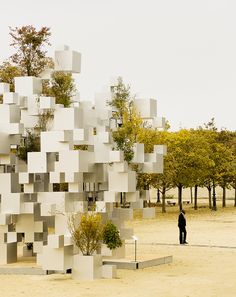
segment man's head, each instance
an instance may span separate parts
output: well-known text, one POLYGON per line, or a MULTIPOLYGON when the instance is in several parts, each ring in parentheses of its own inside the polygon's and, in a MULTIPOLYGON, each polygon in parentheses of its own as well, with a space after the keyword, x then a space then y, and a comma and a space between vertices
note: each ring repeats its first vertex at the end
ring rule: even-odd
POLYGON ((184 215, 185 214, 185 210, 182 209, 181 211, 184 215))

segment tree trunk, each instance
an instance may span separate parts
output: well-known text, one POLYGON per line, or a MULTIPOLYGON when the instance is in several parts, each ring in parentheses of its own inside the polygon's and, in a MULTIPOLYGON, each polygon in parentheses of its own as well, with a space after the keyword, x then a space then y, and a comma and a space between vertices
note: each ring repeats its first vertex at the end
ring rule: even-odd
POLYGON ((190 187, 190 199, 191 205, 193 202, 193 196, 192 187, 190 187))
POLYGON ((121 191, 120 193, 120 204, 121 208, 123 204, 123 195, 121 191))
POLYGON ((126 205, 126 194, 127 193, 123 192, 123 206, 125 209, 126 205))
POLYGON ((212 206, 212 210, 216 211, 217 210, 216 201, 216 196, 215 189, 216 187, 214 182, 213 180, 213 184, 212 189, 213 187, 212 196, 212 202, 213 202, 212 206))
POLYGON ((209 209, 212 209, 212 203, 211 190, 211 186, 207 186, 209 201, 209 209))
POLYGON ((178 184, 178 203, 180 211, 182 210, 182 191, 183 187, 181 183, 179 186, 178 184))
POLYGON ((194 188, 194 209, 197 210, 197 199, 198 185, 195 185, 194 188))
POLYGON ((157 192, 157 203, 160 203, 160 191, 158 187, 157 192))
POLYGON ((165 200, 166 196, 166 189, 163 185, 162 190, 162 213, 165 213, 166 211, 166 204, 165 200))
POLYGON ((226 207, 226 189, 224 185, 222 188, 223 192, 222 190, 222 207, 226 207))

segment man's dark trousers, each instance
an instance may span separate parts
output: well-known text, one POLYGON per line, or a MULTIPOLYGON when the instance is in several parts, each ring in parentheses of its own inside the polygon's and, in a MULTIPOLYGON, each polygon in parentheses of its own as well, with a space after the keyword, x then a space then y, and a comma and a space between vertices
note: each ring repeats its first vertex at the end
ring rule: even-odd
POLYGON ((187 232, 185 226, 181 226, 183 227, 179 227, 179 240, 180 244, 182 244, 186 242, 186 238, 187 232))

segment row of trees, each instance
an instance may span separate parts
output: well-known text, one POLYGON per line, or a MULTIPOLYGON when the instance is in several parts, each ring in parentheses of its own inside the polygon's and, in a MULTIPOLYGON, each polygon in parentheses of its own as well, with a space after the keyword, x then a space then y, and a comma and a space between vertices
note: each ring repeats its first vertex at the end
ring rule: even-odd
POLYGON ((209 194, 209 208, 217 211, 215 187, 219 185, 222 189, 222 206, 226 207, 226 188, 235 188, 235 200, 234 204, 236 207, 236 132, 229 131, 225 129, 218 131, 215 125, 214 119, 200 127, 188 130, 184 129, 177 132, 170 132, 168 122, 163 132, 151 127, 146 123, 141 120, 134 106, 134 97, 131 96, 129 86, 125 86, 121 78, 119 78, 117 86, 112 87, 113 94, 113 98, 109 105, 113 106, 116 110, 113 117, 118 120, 119 125, 117 130, 113 132, 113 138, 116 144, 116 148, 124 150, 125 154, 125 160, 129 162, 133 159, 133 148, 135 142, 144 143, 146 153, 151 153, 154 145, 159 145, 163 144, 167 145, 168 152, 164 159, 164 170, 163 174, 151 174, 143 173, 137 166, 129 164, 138 172, 138 189, 148 189, 151 187, 157 188, 158 198, 162 193, 162 211, 166 212, 165 203, 166 192, 173 188, 178 188, 178 206, 182 209, 182 194, 183 188, 190 187, 194 189, 194 208, 197 209, 198 205, 198 187, 206 187, 209 194))

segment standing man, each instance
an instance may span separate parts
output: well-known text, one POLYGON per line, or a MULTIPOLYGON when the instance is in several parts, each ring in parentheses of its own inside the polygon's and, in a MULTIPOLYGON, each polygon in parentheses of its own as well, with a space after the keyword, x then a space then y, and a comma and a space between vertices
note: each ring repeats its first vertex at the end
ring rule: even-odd
POLYGON ((181 211, 178 218, 179 235, 179 240, 180 244, 187 244, 186 239, 187 232, 186 229, 186 223, 185 212, 186 211, 182 210, 181 211))

